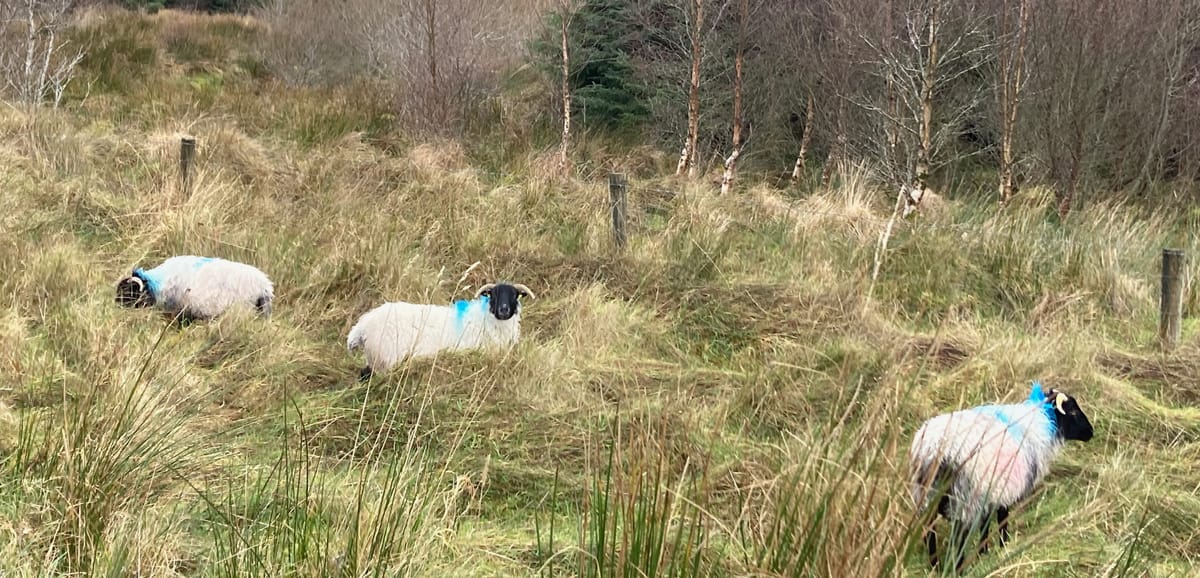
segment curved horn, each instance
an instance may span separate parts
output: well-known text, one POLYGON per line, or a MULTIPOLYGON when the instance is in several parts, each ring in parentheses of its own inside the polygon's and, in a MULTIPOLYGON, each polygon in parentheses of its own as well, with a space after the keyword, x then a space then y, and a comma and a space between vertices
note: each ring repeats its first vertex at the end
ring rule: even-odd
POLYGON ((1058 392, 1055 398, 1054 403, 1058 412, 1065 414, 1063 407, 1063 405, 1068 398, 1067 395, 1060 392, 1058 392))
POLYGON ((536 300, 536 295, 526 286, 522 284, 512 284, 513 287, 518 291, 519 295, 523 295, 528 297, 532 300, 536 300))
POLYGON ((133 275, 125 280, 132 282, 136 284, 139 291, 143 291, 145 287, 145 283, 139 276, 133 275))
POLYGON ((497 285, 494 283, 488 283, 479 288, 475 296, 478 297, 482 295, 486 292, 488 292, 493 289, 497 285))

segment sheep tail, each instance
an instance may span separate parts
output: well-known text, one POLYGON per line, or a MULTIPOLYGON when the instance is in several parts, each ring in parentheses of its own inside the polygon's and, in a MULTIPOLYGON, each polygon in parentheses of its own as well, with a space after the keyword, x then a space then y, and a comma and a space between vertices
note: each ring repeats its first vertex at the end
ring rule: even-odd
POLYGON ((921 509, 927 508, 936 503, 938 510, 943 516, 949 514, 946 510, 948 494, 952 491, 951 487, 955 478, 954 469, 950 464, 940 460, 922 460, 916 468, 911 477, 911 493, 914 503, 921 509))

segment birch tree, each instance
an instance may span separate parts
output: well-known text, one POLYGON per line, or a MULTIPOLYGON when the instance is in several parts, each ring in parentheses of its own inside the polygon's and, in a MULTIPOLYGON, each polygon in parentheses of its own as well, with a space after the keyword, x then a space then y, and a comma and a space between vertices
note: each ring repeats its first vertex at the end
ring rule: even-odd
MULTIPOLYGON (((701 66, 703 55, 703 42, 701 36, 704 26, 704 8, 705 0, 692 0, 686 4, 691 7, 691 24, 688 28, 691 46, 691 69, 689 87, 687 132, 679 161, 677 165, 676 175, 680 175, 687 171, 689 177, 694 177, 695 157, 698 141, 700 104, 699 93, 701 66)), ((685 14, 689 11, 685 9, 685 14)))
POLYGON ((1007 206, 1016 192, 1014 172, 1017 161, 1015 147, 1018 116, 1022 103, 1022 93, 1028 82, 1029 76, 1026 64, 1026 51, 1031 8, 1029 0, 1014 0, 1004 0, 998 17, 999 35, 996 41, 997 52, 996 69, 996 94, 998 118, 999 146, 998 156, 999 182, 998 200, 1001 207, 1007 206))
POLYGON ((807 99, 806 112, 802 131, 800 146, 791 176, 791 183, 793 186, 799 182, 803 176, 808 150, 811 143, 815 114, 814 105, 814 96, 810 90, 807 99))
POLYGON ((727 194, 731 189, 736 178, 737 166, 744 145, 742 131, 743 133, 743 69, 745 58, 747 35, 747 26, 749 18, 749 0, 738 0, 738 16, 736 50, 734 68, 733 103, 732 134, 731 153, 726 159, 724 164, 725 168, 721 183, 721 194, 727 194))
POLYGON ((572 96, 570 86, 570 57, 568 35, 571 19, 574 13, 575 8, 573 0, 559 0, 559 10, 561 41, 561 54, 562 58, 561 67, 561 91, 563 124, 559 163, 559 170, 563 177, 570 176, 571 169, 569 157, 569 152, 571 132, 571 118, 572 96))

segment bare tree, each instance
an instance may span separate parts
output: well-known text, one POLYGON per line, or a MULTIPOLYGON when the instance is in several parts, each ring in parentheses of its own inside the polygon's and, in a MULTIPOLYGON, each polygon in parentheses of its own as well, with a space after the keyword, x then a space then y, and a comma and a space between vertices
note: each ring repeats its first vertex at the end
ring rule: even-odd
POLYGON ((687 44, 680 49, 687 52, 690 62, 690 73, 688 85, 688 113, 686 133, 676 170, 676 175, 687 174, 690 179, 696 176, 701 117, 701 100, 700 89, 703 77, 703 63, 705 59, 706 49, 711 34, 722 21, 722 16, 729 0, 722 0, 714 5, 709 5, 713 0, 680 0, 678 6, 686 27, 687 44))
POLYGON ((1010 202, 1016 191, 1014 171, 1017 162, 1015 148, 1018 115, 1021 108, 1023 91, 1028 82, 1029 76, 1026 66, 1026 50, 1031 9, 1029 0, 1016 0, 1017 5, 1013 7, 1013 0, 1003 0, 998 19, 999 37, 996 41, 997 52, 996 69, 997 73, 996 84, 997 111, 999 116, 999 203, 1002 208, 1010 202))
POLYGON ((868 35, 861 29, 868 16, 878 11, 877 3, 855 0, 826 0, 824 10, 818 19, 828 30, 823 39, 813 45, 812 51, 823 55, 814 69, 815 75, 823 88, 817 113, 832 130, 822 171, 821 184, 825 187, 829 186, 836 171, 845 165, 850 153, 850 133, 857 128, 850 117, 848 103, 854 102, 854 96, 867 79, 862 75, 866 68, 863 63, 871 60, 876 54, 864 51, 860 39, 868 35))
POLYGON ((841 163, 845 163, 848 147, 848 141, 845 124, 846 107, 845 102, 839 99, 836 114, 834 143, 830 146, 822 172, 822 186, 828 187, 832 180, 833 175, 841 163))
POLYGON ((437 50, 438 22, 437 15, 438 11, 437 0, 421 0, 420 8, 424 12, 425 30, 425 53, 429 75, 430 88, 435 110, 439 116, 439 123, 444 124, 446 120, 447 108, 438 83, 437 50))
POLYGON ((559 170, 563 177, 569 177, 571 169, 569 159, 572 97, 570 87, 570 59, 568 41, 568 33, 571 20, 574 13, 574 2, 570 0, 559 0, 559 11, 561 39, 561 51, 562 57, 561 70, 562 80, 561 87, 563 126, 559 162, 559 170))
POLYGON ((1117 5, 1099 0, 1066 0, 1042 6, 1039 11, 1038 26, 1039 42, 1048 56, 1036 69, 1038 96, 1036 107, 1042 157, 1054 186, 1059 216, 1065 217, 1075 205, 1081 189, 1095 166, 1116 161, 1110 141, 1119 123, 1119 99, 1122 70, 1131 77, 1134 73, 1133 54, 1121 44, 1128 42, 1137 42, 1137 38, 1126 38, 1125 21, 1117 5))
POLYGON ((811 143, 815 112, 814 107, 814 98, 810 90, 807 100, 806 112, 805 117, 799 150, 791 176, 791 182, 794 186, 803 176, 808 149, 811 143))
MULTIPOLYGON (((827 2, 796 3, 785 0, 767 0, 755 9, 756 35, 761 39, 756 44, 754 68, 760 76, 754 80, 757 92, 765 91, 770 95, 766 102, 757 103, 757 107, 762 109, 768 122, 781 116, 772 115, 774 101, 778 101, 788 112, 789 136, 799 139, 791 168, 790 183, 795 186, 804 176, 818 126, 828 124, 828 114, 817 108, 837 101, 828 94, 828 89, 837 85, 827 80, 822 73, 825 66, 837 67, 829 62, 833 59, 814 58, 813 55, 830 52, 829 43, 835 38, 827 2)), ((761 101, 762 97, 752 93, 750 98, 761 101)))
POLYGON ((398 118, 416 132, 449 133, 463 128, 471 104, 481 97, 487 83, 496 83, 500 71, 519 61, 525 53, 527 39, 541 21, 542 8, 551 9, 556 0, 529 0, 527 10, 512 10, 508 3, 481 3, 476 0, 339 0, 337 10, 331 10, 324 0, 267 0, 257 13, 272 26, 264 48, 269 60, 288 82, 306 84, 338 84, 364 76, 391 86, 398 118))
POLYGON ((85 55, 82 48, 70 48, 67 42, 60 38, 60 32, 67 24, 67 17, 74 4, 73 0, 0 0, 0 73, 3 77, 6 90, 19 102, 26 105, 37 105, 48 100, 56 107, 60 105, 65 91, 74 76, 75 68, 85 55))
POLYGON ((704 29, 704 5, 709 0, 686 0, 680 9, 689 23, 688 30, 688 39, 691 43, 691 77, 688 84, 688 134, 684 137, 683 150, 679 152, 679 162, 676 166, 676 175, 683 175, 685 170, 689 177, 696 177, 696 148, 700 143, 700 96, 701 66, 704 59, 704 43, 710 31, 720 22, 720 14, 726 6, 722 5, 718 14, 708 26, 704 29))
MULTIPOLYGON (((897 77, 889 71, 885 73, 886 107, 886 113, 888 117, 893 119, 898 118, 900 112, 897 94, 897 77)), ((894 9, 892 0, 886 0, 883 7, 883 12, 885 17, 884 28, 881 43, 887 47, 893 47, 895 43, 894 9)), ((896 123, 888 122, 885 125, 886 144, 888 148, 887 154, 894 158, 900 137, 896 123)))
POLYGON ((701 36, 704 29, 704 6, 705 0, 692 0, 688 3, 692 8, 691 12, 692 20, 689 30, 691 45, 691 73, 689 87, 687 133, 679 161, 677 165, 676 175, 682 174, 687 170, 689 177, 694 176, 695 157, 698 140, 700 103, 699 96, 701 65, 703 54, 703 40, 701 36))
POLYGON ((737 40, 734 69, 732 134, 731 153, 725 160, 725 168, 721 184, 721 193, 726 194, 730 191, 736 178, 737 166, 744 144, 742 136, 743 114, 742 108, 743 100, 743 68, 745 57, 747 34, 747 26, 749 18, 749 0, 739 0, 738 8, 737 40))
MULTIPOLYGON (((927 190, 932 156, 933 138, 933 129, 934 91, 937 86, 939 63, 940 33, 942 28, 943 8, 941 0, 934 0, 928 4, 926 9, 918 13, 925 18, 921 28, 927 29, 926 40, 923 45, 915 33, 911 36, 913 49, 923 54, 924 65, 921 70, 921 81, 919 97, 920 114, 919 129, 919 143, 914 174, 914 186, 923 194, 927 190)), ((913 205, 918 205, 921 197, 916 197, 913 205)))
POLYGON ((1137 179, 1137 188, 1142 191, 1148 189, 1154 181, 1162 177, 1165 158, 1163 150, 1174 115, 1178 115, 1179 103, 1184 100, 1188 84, 1199 81, 1200 63, 1195 61, 1197 51, 1200 51, 1200 3, 1193 0, 1170 0, 1159 5, 1162 15, 1154 20, 1161 23, 1155 44, 1151 49, 1160 72, 1155 75, 1158 81, 1144 84, 1150 93, 1147 99, 1154 104, 1146 107, 1153 115, 1144 126, 1149 126, 1142 149, 1144 153, 1137 179))
POLYGON ((895 86, 895 113, 891 113, 890 90, 884 94, 883 103, 860 101, 861 105, 883 121, 882 136, 871 145, 883 161, 878 165, 906 192, 904 214, 908 215, 919 208, 921 201, 930 190, 930 176, 937 168, 960 159, 947 154, 948 147, 962 131, 965 121, 975 113, 979 103, 978 87, 965 83, 956 101, 950 101, 948 89, 986 63, 990 55, 980 19, 962 17, 961 0, 921 0, 916 7, 904 13, 904 37, 893 44, 886 39, 866 38, 866 42, 875 55, 878 65, 877 73, 885 79, 884 86, 895 86))

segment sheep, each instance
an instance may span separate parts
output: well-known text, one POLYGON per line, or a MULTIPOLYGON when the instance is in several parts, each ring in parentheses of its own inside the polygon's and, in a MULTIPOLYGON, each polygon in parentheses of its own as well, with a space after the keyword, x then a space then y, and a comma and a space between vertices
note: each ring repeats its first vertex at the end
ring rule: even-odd
MULTIPOLYGON (((912 500, 920 511, 927 512, 937 496, 937 514, 960 524, 956 535, 952 537, 951 549, 960 551, 957 568, 964 564, 966 539, 974 528, 980 531, 981 553, 986 551, 988 527, 993 509, 996 514, 1001 546, 1008 540, 1008 508, 1028 497, 1044 476, 1066 440, 1089 441, 1093 435, 1092 425, 1073 397, 1055 389, 1045 389, 1035 380, 1028 399, 1018 404, 988 405, 937 416, 925 422, 916 433, 910 451, 912 500)), ((923 535, 932 567, 938 565, 936 539, 931 519, 923 535)))
POLYGON ((385 303, 362 315, 348 333, 347 348, 351 351, 361 348, 365 351, 366 365, 360 372, 360 380, 366 380, 375 372, 387 371, 404 359, 433 355, 445 350, 461 350, 512 345, 519 339, 520 297, 537 298, 526 286, 519 284, 498 283, 483 285, 471 301, 460 300, 449 306, 400 302, 385 303))
POLYGON ((115 301, 124 307, 141 308, 158 306, 181 321, 211 319, 223 313, 231 306, 239 304, 251 305, 262 317, 270 317, 274 298, 272 281, 260 270, 250 265, 217 258, 187 255, 170 257, 153 269, 135 268, 130 275, 118 282, 115 301))

